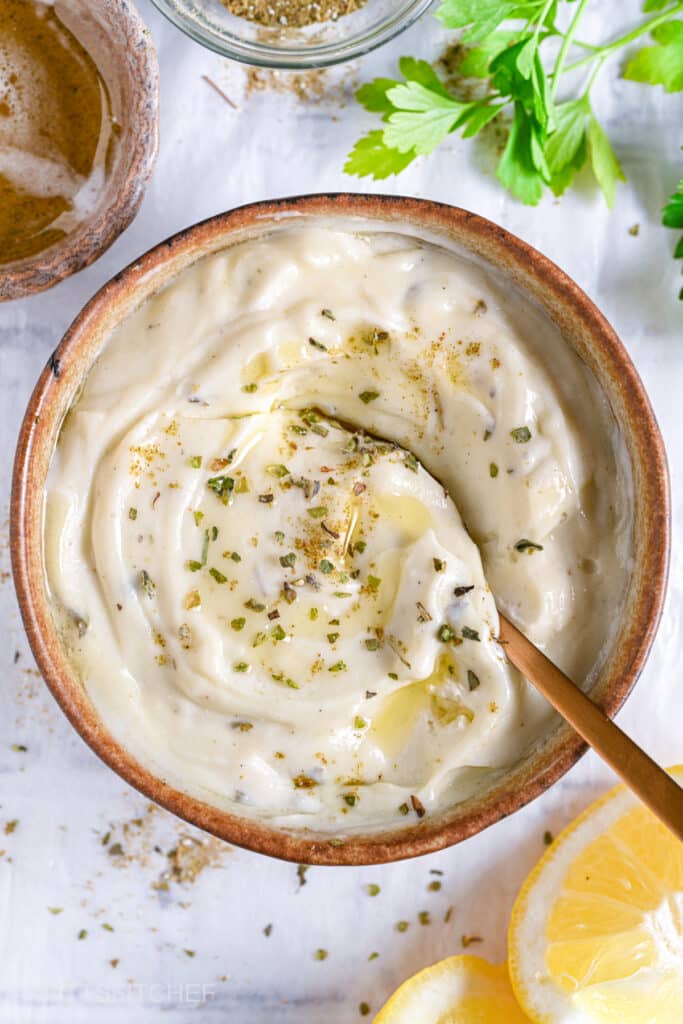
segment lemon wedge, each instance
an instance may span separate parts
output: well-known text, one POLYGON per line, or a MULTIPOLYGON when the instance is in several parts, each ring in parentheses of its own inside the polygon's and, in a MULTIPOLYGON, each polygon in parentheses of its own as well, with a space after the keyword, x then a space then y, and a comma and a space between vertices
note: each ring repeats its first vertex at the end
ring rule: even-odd
MULTIPOLYGON (((514 905, 509 933, 509 969, 517 1000, 535 1024, 679 1024, 683 1019, 683 845, 621 785, 591 806, 558 837, 525 882, 514 905)), ((683 784, 683 766, 669 770, 683 784)))
POLYGON ((505 964, 495 966, 481 958, 469 955, 460 955, 448 958, 420 972, 409 979, 394 993, 375 1018, 373 1024, 504 1024, 529 1024, 528 1019, 519 1008, 513 994, 505 964))

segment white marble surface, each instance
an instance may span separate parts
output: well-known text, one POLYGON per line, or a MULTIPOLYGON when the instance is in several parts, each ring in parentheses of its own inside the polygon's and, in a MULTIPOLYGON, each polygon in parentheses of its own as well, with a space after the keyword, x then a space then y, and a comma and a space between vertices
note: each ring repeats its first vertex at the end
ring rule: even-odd
MULTIPOLYGON (((190 886, 170 881, 166 891, 154 887, 169 864, 166 854, 188 830, 165 812, 147 813, 147 803, 98 761, 65 721, 35 673, 21 626, 9 574, 7 513, 10 467, 20 418, 37 374, 75 313, 100 284, 149 246, 192 221, 250 200, 307 191, 364 187, 341 173, 342 157, 370 121, 351 101, 340 107, 338 83, 331 99, 306 104, 288 92, 244 95, 245 73, 180 36, 145 0, 139 2, 159 50, 162 72, 161 156, 139 218, 97 264, 46 294, 0 307, 0 709, 0 1022, 53 1024, 229 1021, 233 1024, 336 1024, 359 1019, 358 1003, 365 999, 375 1010, 405 975, 460 948, 463 933, 483 938, 473 950, 499 960, 505 956, 505 926, 516 889, 543 849, 544 830, 557 831, 612 779, 590 754, 559 784, 529 807, 461 846, 421 860, 373 869, 311 869, 300 890, 295 867, 225 847, 190 886), (200 78, 210 74, 240 107, 232 110, 200 78), (426 892, 433 868, 444 872, 441 892, 426 892), (416 916, 429 909, 433 924, 422 927, 416 916), (378 882, 382 893, 371 899, 363 888, 378 882), (412 923, 401 935, 393 927, 402 918, 412 923), (330 951, 322 963, 313 957, 317 947, 330 951), (125 856, 107 852, 119 841, 125 856), (15 830, 6 835, 6 822, 17 819, 15 830), (123 825, 142 816, 143 826, 123 825)), ((649 665, 619 721, 662 762, 683 761, 680 725, 683 703, 680 673, 683 608, 681 389, 683 382, 683 306, 676 301, 678 269, 671 258, 675 235, 659 227, 659 208, 681 173, 682 100, 639 85, 607 80, 596 98, 629 177, 609 214, 588 182, 563 199, 529 210, 506 197, 491 175, 490 159, 482 148, 454 138, 433 158, 380 188, 461 204, 498 221, 554 258, 590 293, 619 331, 645 380, 668 444, 673 479, 674 539, 671 581, 665 615, 649 665)), ((391 73, 400 53, 436 54, 442 35, 428 18, 393 45, 371 56, 354 72, 362 77, 391 73)), ((610 24, 617 4, 593 3, 595 26, 610 24)), ((617 5, 625 20, 639 8, 634 0, 617 5)))

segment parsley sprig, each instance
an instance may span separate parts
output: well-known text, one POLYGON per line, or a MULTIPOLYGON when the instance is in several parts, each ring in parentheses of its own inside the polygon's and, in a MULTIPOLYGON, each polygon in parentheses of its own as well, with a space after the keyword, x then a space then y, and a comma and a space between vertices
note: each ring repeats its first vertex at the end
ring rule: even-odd
POLYGON ((350 153, 344 169, 350 174, 378 179, 402 172, 415 158, 432 153, 447 136, 459 130, 464 138, 474 137, 495 120, 503 124, 507 139, 495 173, 502 184, 522 202, 536 206, 547 187, 559 196, 571 185, 577 173, 588 162, 609 206, 614 200, 617 182, 626 179, 606 133, 595 114, 591 101, 591 88, 606 60, 649 32, 654 43, 638 50, 628 61, 622 74, 628 79, 663 86, 666 92, 683 90, 683 17, 683 3, 670 0, 645 0, 643 13, 655 15, 614 40, 598 44, 580 42, 576 33, 590 0, 442 0, 436 14, 445 28, 463 30, 463 41, 471 47, 458 72, 462 78, 482 79, 481 95, 465 103, 444 84, 430 63, 404 56, 399 63, 402 80, 379 78, 361 87, 355 96, 366 109, 381 116, 384 125, 361 138, 350 153), (580 90, 559 101, 557 97, 563 74, 585 69, 585 75, 572 76, 572 81, 580 80, 580 90), (565 29, 557 26, 557 9, 571 3, 574 11, 565 29))
MULTIPOLYGON (((683 230, 683 177, 679 183, 676 192, 672 195, 662 211, 662 221, 664 225, 671 228, 683 230)), ((683 236, 681 236, 674 251, 674 258, 679 259, 683 259, 683 236)), ((683 286, 679 293, 679 299, 683 302, 683 286)))

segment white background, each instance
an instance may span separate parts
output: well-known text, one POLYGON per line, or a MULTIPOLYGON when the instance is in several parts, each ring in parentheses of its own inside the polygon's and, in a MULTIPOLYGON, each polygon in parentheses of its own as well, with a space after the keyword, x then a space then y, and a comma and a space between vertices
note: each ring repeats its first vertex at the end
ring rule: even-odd
MULTIPOLYGON (((308 103, 272 89, 245 96, 245 73, 183 37, 144 0, 138 3, 160 53, 162 98, 160 159, 138 219, 97 264, 47 293, 0 307, 0 869, 0 1018, 1 1024, 107 1022, 338 1024, 359 1019, 358 1003, 365 999, 375 1011, 400 980, 424 965, 462 949, 462 934, 483 937, 470 951, 502 960, 508 914, 518 886, 543 850, 544 830, 558 831, 612 780, 592 753, 547 794, 524 810, 459 847, 416 861, 371 869, 311 869, 300 891, 295 866, 211 844, 216 861, 189 886, 170 881, 167 892, 153 887, 167 866, 166 853, 190 830, 164 812, 148 813, 147 802, 101 765, 66 722, 33 669, 9 577, 7 508, 11 462, 20 419, 36 377, 67 325, 98 286, 152 244, 194 221, 244 202, 294 193, 364 188, 364 184, 341 174, 344 154, 374 120, 339 92, 351 84, 348 71, 329 74, 330 98, 308 103), (229 93, 240 109, 231 109, 201 79, 207 73, 229 93), (431 869, 443 870, 441 892, 426 892, 431 869), (432 925, 420 926, 417 913, 430 910, 432 925), (382 886, 374 899, 363 888, 369 882, 382 886), (326 961, 313 959, 317 947, 330 951, 326 961), (125 858, 107 853, 120 840, 125 858), (13 833, 5 835, 5 822, 20 819, 13 833), (393 926, 402 919, 412 922, 402 934, 393 926), (143 827, 122 825, 142 815, 143 827)), ((549 196, 537 210, 521 206, 503 192, 492 175, 492 157, 483 146, 453 138, 433 157, 377 189, 428 197, 467 207, 502 224, 548 254, 585 288, 614 324, 644 378, 667 442, 673 480, 673 560, 665 616, 648 667, 618 721, 661 762, 683 761, 682 554, 683 305, 676 300, 679 269, 671 258, 676 236, 658 225, 661 205, 683 172, 683 105, 660 89, 617 81, 618 62, 596 90, 596 107, 616 145, 628 178, 610 214, 588 179, 559 202, 549 196)), ((359 80, 393 72, 402 53, 436 55, 444 41, 441 29, 429 16, 398 40, 352 69, 359 80)), ((620 31, 639 15, 636 0, 616 4, 594 0, 582 31, 584 39, 620 31)))

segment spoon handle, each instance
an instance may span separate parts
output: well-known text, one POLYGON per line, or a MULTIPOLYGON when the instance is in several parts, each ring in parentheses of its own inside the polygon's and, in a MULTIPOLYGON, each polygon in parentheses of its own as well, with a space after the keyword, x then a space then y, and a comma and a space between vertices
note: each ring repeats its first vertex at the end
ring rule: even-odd
POLYGON ((501 614, 500 619, 500 637, 509 660, 536 687, 575 730, 603 759, 644 803, 671 831, 679 840, 683 841, 683 789, 606 715, 558 668, 525 636, 501 614))

